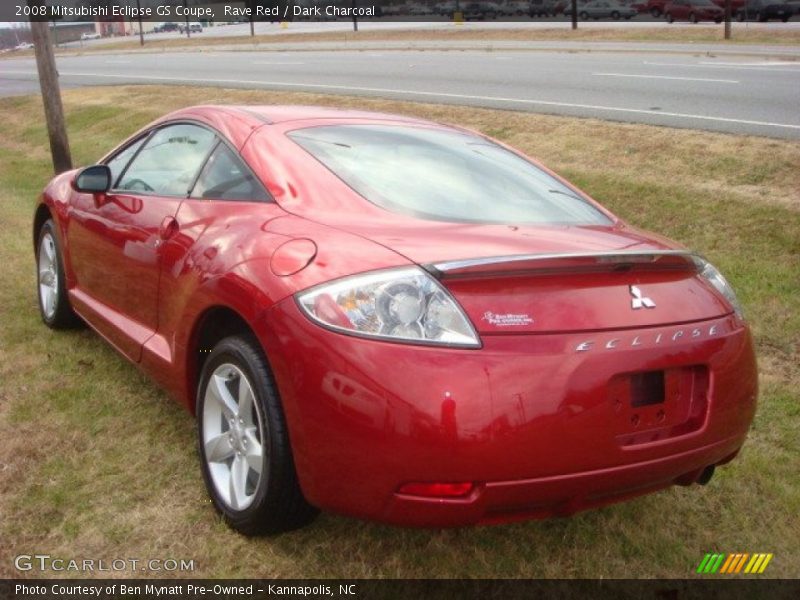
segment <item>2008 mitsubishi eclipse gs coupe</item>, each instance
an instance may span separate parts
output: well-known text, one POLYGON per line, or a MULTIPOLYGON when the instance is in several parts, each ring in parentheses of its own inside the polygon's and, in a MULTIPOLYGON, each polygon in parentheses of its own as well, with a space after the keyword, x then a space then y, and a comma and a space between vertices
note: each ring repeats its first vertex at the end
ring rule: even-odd
POLYGON ((704 259, 660 237, 631 228, 557 175, 508 147, 472 132, 407 117, 306 107, 196 107, 175 112, 146 127, 92 167, 59 175, 45 189, 33 219, 40 307, 44 322, 55 329, 83 320, 197 415, 202 473, 213 503, 233 527, 249 535, 287 530, 308 523, 319 508, 397 524, 440 527, 563 515, 677 484, 704 483, 741 448, 756 408, 757 376, 752 340, 733 291, 720 273, 704 259))

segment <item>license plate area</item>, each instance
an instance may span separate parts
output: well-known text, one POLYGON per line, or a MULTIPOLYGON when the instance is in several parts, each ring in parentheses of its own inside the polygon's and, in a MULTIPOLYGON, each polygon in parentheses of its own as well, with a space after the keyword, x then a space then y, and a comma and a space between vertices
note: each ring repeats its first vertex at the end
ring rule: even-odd
POLYGON ((630 388, 630 405, 635 408, 663 403, 665 398, 665 391, 664 370, 639 373, 635 373, 629 376, 630 388))
POLYGON ((623 446, 650 443, 690 433, 700 428, 705 421, 708 402, 708 369, 700 365, 620 374, 613 377, 608 384, 609 400, 614 419, 614 434, 618 443, 623 446))

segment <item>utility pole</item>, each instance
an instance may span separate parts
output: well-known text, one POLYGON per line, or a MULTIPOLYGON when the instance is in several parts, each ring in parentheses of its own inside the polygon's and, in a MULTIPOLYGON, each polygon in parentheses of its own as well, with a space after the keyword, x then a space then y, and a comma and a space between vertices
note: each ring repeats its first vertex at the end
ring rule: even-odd
POLYGON ((571 28, 575 31, 578 27, 577 1, 578 0, 571 0, 571 19, 572 23, 571 28))
POLYGON ((353 24, 353 28, 354 32, 358 32, 358 26, 357 17, 355 13, 356 4, 356 0, 352 0, 353 16, 352 15, 353 24))
POLYGON ((140 46, 144 46, 143 25, 143 21, 141 7, 140 0, 136 0, 137 8, 138 20, 139 28, 140 46))
MULTIPOLYGON (((56 174, 72 169, 72 161, 65 123, 60 89, 51 39, 50 31, 46 17, 31 17, 31 32, 34 46, 43 103, 54 169, 56 174)), ((44 0, 28 0, 28 5, 32 7, 45 6, 44 0)))
MULTIPOLYGON (((190 26, 189 19, 188 10, 185 10, 184 15, 185 13, 185 23, 186 29, 187 39, 190 39, 191 35, 190 30, 190 26)), ((187 9, 187 0, 183 0, 183 5, 184 9, 187 9)))
POLYGON ((732 0, 725 0, 725 4, 724 31, 724 39, 729 40, 731 39, 731 32, 732 0))
POLYGON ((255 37, 254 18, 255 8, 255 4, 254 0, 250 0, 249 5, 250 9, 250 13, 249 17, 251 37, 255 37))

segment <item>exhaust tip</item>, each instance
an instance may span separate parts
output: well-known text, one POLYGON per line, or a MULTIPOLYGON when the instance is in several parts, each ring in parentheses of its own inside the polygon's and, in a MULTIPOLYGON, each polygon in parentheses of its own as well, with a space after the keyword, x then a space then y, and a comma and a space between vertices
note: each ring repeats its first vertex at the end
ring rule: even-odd
POLYGON ((710 465, 703 470, 698 478, 697 477, 696 483, 700 485, 707 485, 712 478, 715 472, 715 465, 710 465))

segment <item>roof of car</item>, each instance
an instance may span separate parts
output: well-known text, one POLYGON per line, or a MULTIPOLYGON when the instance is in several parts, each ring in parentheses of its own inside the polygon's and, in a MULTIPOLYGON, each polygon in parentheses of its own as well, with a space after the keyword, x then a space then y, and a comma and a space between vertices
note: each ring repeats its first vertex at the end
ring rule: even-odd
POLYGON ((305 105, 206 105, 184 109, 190 112, 220 111, 235 112, 242 116, 258 120, 262 124, 267 123, 271 124, 292 121, 343 119, 385 121, 394 121, 421 124, 434 124, 430 121, 408 116, 385 113, 305 105))

